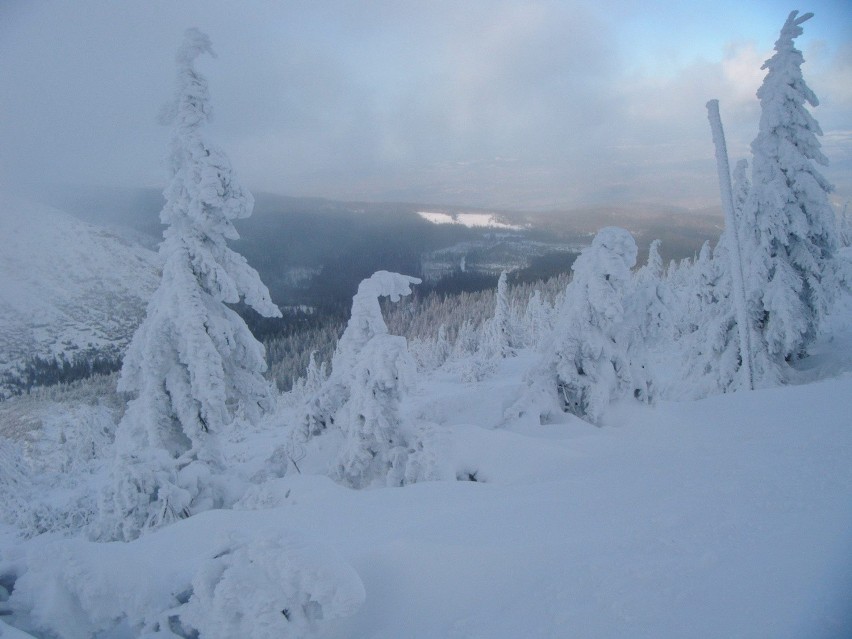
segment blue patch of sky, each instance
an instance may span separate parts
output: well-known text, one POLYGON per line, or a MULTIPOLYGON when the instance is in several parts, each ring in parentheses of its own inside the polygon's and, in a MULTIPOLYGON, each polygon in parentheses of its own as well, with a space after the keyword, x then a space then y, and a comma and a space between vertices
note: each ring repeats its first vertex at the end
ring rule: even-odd
MULTIPOLYGON (((781 28, 790 11, 797 7, 788 0, 756 1, 726 0, 675 2, 669 0, 654 0, 627 11, 614 23, 619 51, 629 74, 670 76, 699 61, 717 62, 723 58, 729 43, 750 42, 761 52, 770 53, 781 28)), ((816 15, 804 25, 804 33, 797 41, 799 48, 806 50, 812 43, 821 42, 832 53, 852 40, 852 4, 847 0, 816 0, 801 5, 800 13, 812 12, 816 15)))

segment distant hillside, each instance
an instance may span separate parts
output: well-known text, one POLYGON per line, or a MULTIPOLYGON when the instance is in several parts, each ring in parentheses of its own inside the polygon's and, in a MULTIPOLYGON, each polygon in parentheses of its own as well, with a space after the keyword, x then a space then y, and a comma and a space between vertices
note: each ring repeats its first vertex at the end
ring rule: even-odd
POLYGON ((0 194, 0 233, 3 243, 0 257, 0 396, 9 392, 14 380, 27 362, 37 358, 49 360, 59 357, 71 361, 79 355, 118 357, 143 316, 147 300, 154 289, 158 278, 155 253, 120 237, 115 233, 82 221, 57 209, 0 194))
MULTIPOLYGON (((500 271, 506 268, 524 281, 568 271, 577 251, 589 243, 592 235, 603 226, 627 227, 636 237, 641 260, 651 240, 661 238, 664 259, 693 256, 705 240, 716 241, 721 228, 721 216, 710 212, 692 213, 679 209, 654 207, 602 208, 536 213, 485 210, 411 203, 368 203, 292 197, 259 193, 253 216, 236 224, 242 238, 232 245, 257 269, 279 305, 307 305, 345 311, 360 281, 380 268, 415 275, 448 292, 493 286, 500 271), (469 218, 492 219, 497 223, 490 226, 441 223, 450 217, 465 220, 469 218)), ((164 200, 155 189, 89 189, 75 188, 43 194, 50 202, 88 221, 147 236, 146 242, 156 243, 162 236, 158 216, 164 200)))

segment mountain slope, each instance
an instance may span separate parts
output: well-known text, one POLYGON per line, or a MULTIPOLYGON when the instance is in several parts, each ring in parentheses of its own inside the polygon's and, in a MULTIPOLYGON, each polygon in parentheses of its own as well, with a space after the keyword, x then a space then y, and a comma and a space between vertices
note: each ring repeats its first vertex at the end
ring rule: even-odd
POLYGON ((0 372, 14 375, 26 361, 34 357, 47 358, 62 356, 70 358, 81 352, 115 354, 124 347, 144 314, 146 302, 157 283, 156 253, 130 243, 114 233, 80 221, 68 214, 47 206, 0 194, 0 235, 5 246, 0 254, 0 372))

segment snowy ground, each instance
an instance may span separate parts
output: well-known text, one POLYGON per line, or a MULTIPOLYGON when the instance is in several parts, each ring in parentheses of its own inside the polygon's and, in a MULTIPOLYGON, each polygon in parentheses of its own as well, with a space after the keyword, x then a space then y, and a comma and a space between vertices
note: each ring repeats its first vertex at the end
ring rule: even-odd
MULTIPOLYGON (((400 487, 352 491, 306 469, 253 487, 235 510, 205 512, 127 544, 103 544, 44 536, 22 542, 5 529, 0 537, 0 584, 15 585, 8 602, 0 589, 1 638, 19 638, 2 620, 44 637, 130 637, 164 618, 218 578, 229 585, 186 614, 205 615, 219 629, 200 636, 318 636, 332 639, 578 637, 852 637, 852 381, 848 319, 817 349, 802 377, 835 377, 805 384, 689 402, 612 408, 602 429, 574 419, 545 426, 503 421, 503 410, 518 394, 529 353, 506 361, 496 375, 479 383, 462 383, 447 372, 423 381, 411 408, 438 422, 447 460, 457 474, 474 475, 478 481, 435 481, 400 487), (281 577, 282 589, 307 589, 323 611, 304 627, 283 618, 284 603, 263 600, 253 585, 281 577), (252 567, 245 574, 218 564, 231 555, 252 567), (268 565, 261 557, 281 558, 282 566, 268 565)), ((275 437, 262 431, 234 444, 234 455, 249 458, 267 452, 275 437)))

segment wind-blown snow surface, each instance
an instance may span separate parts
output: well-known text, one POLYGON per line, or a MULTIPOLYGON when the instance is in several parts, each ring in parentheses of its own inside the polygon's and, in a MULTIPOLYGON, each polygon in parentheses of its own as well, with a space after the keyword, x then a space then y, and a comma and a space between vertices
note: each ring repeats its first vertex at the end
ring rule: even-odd
MULTIPOLYGON (((271 543, 291 572, 280 590, 290 592, 296 579, 315 588, 324 578, 326 589, 312 596, 327 603, 318 636, 336 639, 578 637, 852 637, 852 374, 805 385, 727 395, 694 402, 615 406, 598 429, 569 416, 563 424, 502 423, 502 411, 518 396, 529 354, 504 361, 496 376, 483 382, 463 384, 447 373, 423 382, 409 409, 438 421, 441 452, 449 471, 479 482, 433 481, 396 488, 349 490, 322 476, 296 473, 252 487, 234 510, 209 511, 128 543, 101 544, 40 536, 25 543, 6 537, 0 548, 0 577, 17 574, 10 601, 0 606, 16 613, 3 618, 40 636, 135 637, 141 624, 176 610, 194 589, 211 589, 209 575, 228 574, 230 599, 207 596, 210 623, 235 623, 237 613, 254 614, 251 574, 223 573, 217 563, 231 544, 246 557, 271 543)), ((272 434, 255 433, 234 446, 234 459, 269 454, 272 434)), ((262 563, 257 582, 267 584, 272 568, 262 563)), ((826 353, 819 364, 831 369, 826 353)))
POLYGON ((81 221, 57 209, 0 193, 0 236, 4 245, 0 255, 0 373, 12 369, 28 358, 39 356, 47 359, 88 349, 116 351, 125 346, 144 314, 147 301, 158 281, 156 255, 151 251, 123 240, 113 233, 81 221))

